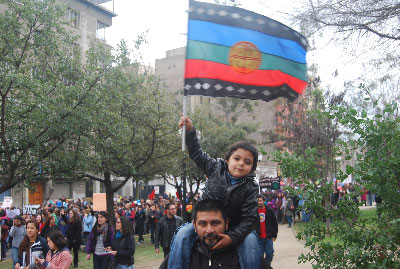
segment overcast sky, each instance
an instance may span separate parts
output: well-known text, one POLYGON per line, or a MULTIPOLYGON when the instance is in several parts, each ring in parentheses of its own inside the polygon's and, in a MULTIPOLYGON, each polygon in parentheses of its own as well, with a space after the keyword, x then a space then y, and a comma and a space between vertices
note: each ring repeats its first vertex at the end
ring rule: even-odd
MULTIPOLYGON (((187 18, 188 0, 114 0, 114 11, 118 16, 114 18, 112 27, 108 28, 106 34, 107 42, 113 46, 117 45, 121 39, 125 39, 132 48, 133 42, 139 34, 147 32, 147 43, 142 46, 141 52, 145 64, 154 66, 156 59, 164 58, 167 50, 186 46, 187 18)), ((336 46, 328 45, 321 39, 319 43, 320 49, 311 53, 308 53, 307 58, 308 63, 316 63, 319 67, 319 73, 324 83, 339 88, 343 85, 343 81, 351 78, 355 73, 346 71, 349 67, 352 71, 358 67, 353 67, 348 63, 343 63, 343 57, 341 57, 341 49, 336 46), (338 68, 340 77, 334 78, 332 75, 338 68)), ((241 0, 242 7, 272 18, 283 23, 288 24, 283 13, 290 11, 296 1, 290 0, 272 0, 268 1, 254 0, 241 0)), ((111 1, 103 5, 112 11, 113 6, 111 1)), ((213 2, 209 0, 204 0, 204 2, 213 2)))

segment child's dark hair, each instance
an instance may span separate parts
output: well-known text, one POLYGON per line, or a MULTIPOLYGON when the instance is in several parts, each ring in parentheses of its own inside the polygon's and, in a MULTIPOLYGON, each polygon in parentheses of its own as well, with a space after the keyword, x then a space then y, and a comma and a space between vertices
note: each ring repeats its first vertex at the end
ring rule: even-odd
POLYGON ((234 152, 240 148, 248 151, 252 153, 253 157, 253 161, 252 172, 256 170, 257 166, 258 158, 258 150, 250 143, 246 141, 238 141, 231 146, 225 157, 225 160, 229 160, 229 159, 233 153, 234 152))

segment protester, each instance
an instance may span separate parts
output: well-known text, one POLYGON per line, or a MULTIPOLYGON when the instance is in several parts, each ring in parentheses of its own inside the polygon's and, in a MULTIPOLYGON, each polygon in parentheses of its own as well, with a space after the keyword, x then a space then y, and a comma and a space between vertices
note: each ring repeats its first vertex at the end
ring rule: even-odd
POLYGON ((154 244, 155 244, 155 236, 154 238, 155 233, 156 225, 159 220, 159 219, 161 216, 161 212, 157 210, 155 205, 152 205, 149 214, 149 226, 151 237, 151 243, 154 244))
POLYGON ((43 238, 47 238, 48 234, 53 230, 59 230, 55 223, 55 218, 52 214, 48 214, 45 221, 44 225, 40 233, 40 234, 43 238))
POLYGON ((176 229, 183 224, 183 219, 176 215, 176 208, 175 204, 167 204, 167 214, 161 217, 156 227, 155 240, 155 245, 156 253, 159 254, 159 245, 160 241, 163 248, 164 258, 169 254, 170 250, 170 244, 176 229))
POLYGON ((12 226, 10 231, 10 235, 12 238, 12 251, 13 267, 14 269, 15 265, 18 261, 18 257, 19 247, 26 234, 26 227, 24 221, 21 216, 15 216, 13 220, 13 226, 12 226))
POLYGON ((68 226, 68 218, 64 208, 61 208, 59 212, 60 212, 60 218, 58 222, 58 225, 59 229, 64 236, 65 237, 67 236, 68 226))
POLYGON ((286 199, 285 207, 284 210, 287 223, 289 228, 292 226, 292 217, 294 213, 294 205, 292 199, 285 194, 284 195, 284 196, 286 199))
MULTIPOLYGON (((255 225, 257 221, 257 208, 256 195, 259 190, 258 186, 254 179, 258 158, 258 153, 256 148, 248 142, 241 141, 233 144, 224 159, 214 159, 202 150, 196 135, 196 131, 190 119, 181 117, 179 124, 180 129, 186 125, 186 145, 189 151, 189 155, 199 168, 201 168, 208 178, 203 189, 203 198, 216 198, 225 201, 229 218, 229 228, 226 234, 223 234, 221 240, 212 248, 215 250, 226 247, 231 246, 237 247, 238 254, 243 268, 250 269, 257 269, 260 267, 259 260, 259 256, 258 238, 254 231, 255 225)), ((190 260, 189 251, 194 243, 193 237, 194 229, 191 223, 179 229, 171 245, 171 257, 173 257, 174 263, 169 262, 168 268, 186 269, 188 264, 184 261, 190 260)))
POLYGON ((37 214, 35 218, 34 219, 38 222, 39 226, 39 232, 40 230, 39 234, 41 232, 45 224, 45 222, 42 216, 42 214, 37 214))
POLYGON ((76 210, 70 210, 69 213, 69 220, 67 233, 67 237, 68 247, 71 252, 73 249, 74 259, 74 268, 78 268, 79 257, 79 253, 80 245, 82 241, 82 223, 80 218, 76 210))
MULTIPOLYGON (((214 268, 230 268, 234 269, 247 268, 241 266, 236 248, 232 245, 214 250, 214 246, 223 239, 223 235, 226 235, 229 223, 225 207, 221 201, 214 199, 205 199, 198 202, 195 207, 193 215, 194 217, 193 223, 197 237, 194 245, 188 250, 189 254, 189 258, 186 262, 189 268, 193 269, 214 268)), ((170 265, 179 262, 174 256, 169 255, 163 262, 159 268, 164 269, 171 268, 170 265)), ((271 268, 266 264, 265 260, 258 256, 260 266, 258 268, 271 268)))
POLYGON ((86 245, 86 254, 87 252, 86 260, 90 260, 91 254, 93 252, 93 263, 94 269, 108 269, 108 268, 112 261, 112 256, 109 252, 105 251, 106 248, 112 246, 112 243, 114 234, 114 230, 109 222, 109 218, 108 213, 104 211, 100 211, 97 217, 97 220, 90 233, 86 245))
POLYGON ((36 264, 42 267, 50 269, 69 269, 71 265, 72 261, 72 257, 67 246, 67 242, 64 237, 62 233, 58 230, 52 230, 48 235, 47 240, 49 248, 50 249, 47 254, 45 259, 37 259, 36 264))
POLYGON ((1 237, 1 261, 3 261, 4 260, 6 256, 7 242, 8 232, 11 226, 11 224, 10 220, 7 216, 6 212, 4 209, 0 209, 0 217, 1 237))
POLYGON ((278 231, 278 223, 275 214, 271 208, 265 205, 266 197, 258 193, 257 197, 258 211, 259 221, 256 226, 256 230, 259 237, 259 242, 261 255, 264 259, 264 253, 267 262, 270 266, 272 261, 274 252, 273 243, 276 240, 278 231))
POLYGON ((140 243, 144 242, 143 234, 144 232, 144 224, 146 219, 146 215, 142 205, 140 205, 137 207, 136 218, 135 216, 136 224, 136 232, 138 233, 139 237, 138 242, 140 243))
POLYGON ((26 230, 26 235, 22 241, 19 247, 19 257, 18 261, 15 266, 16 269, 20 269, 22 267, 26 267, 30 265, 35 263, 35 257, 40 258, 44 258, 49 250, 49 248, 47 244, 46 239, 38 235, 39 231, 39 226, 36 220, 28 220, 26 230))
POLYGON ((83 231, 85 244, 87 239, 87 238, 90 233, 90 232, 92 229, 94 221, 93 221, 94 219, 91 214, 89 209, 85 209, 84 211, 83 226, 83 231))
POLYGON ((114 263, 115 269, 134 269, 135 240, 133 234, 130 221, 125 217, 122 216, 116 220, 116 232, 112 243, 112 247, 108 247, 107 250, 109 252, 114 256, 114 263))

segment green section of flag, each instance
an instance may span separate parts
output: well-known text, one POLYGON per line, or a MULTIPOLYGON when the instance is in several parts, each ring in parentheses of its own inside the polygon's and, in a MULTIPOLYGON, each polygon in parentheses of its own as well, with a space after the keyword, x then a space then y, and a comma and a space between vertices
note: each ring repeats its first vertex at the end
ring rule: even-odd
MULTIPOLYGON (((210 61, 219 63, 229 65, 229 55, 230 47, 198 41, 188 40, 187 49, 187 59, 194 59, 210 61)), ((267 54, 261 53, 262 57, 262 62, 259 68, 261 70, 279 70, 287 74, 297 78, 304 81, 307 81, 307 69, 306 65, 285 59, 275 56, 267 54)))

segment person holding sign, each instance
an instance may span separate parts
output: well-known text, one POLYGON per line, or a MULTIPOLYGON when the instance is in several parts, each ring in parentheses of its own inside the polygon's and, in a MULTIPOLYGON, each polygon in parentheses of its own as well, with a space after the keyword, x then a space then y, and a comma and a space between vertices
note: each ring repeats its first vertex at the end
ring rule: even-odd
POLYGON ((27 234, 22 241, 19 247, 19 261, 15 264, 15 269, 26 268, 30 265, 35 263, 35 257, 40 258, 46 256, 49 249, 47 244, 46 239, 38 235, 39 227, 38 223, 34 220, 29 220, 27 223, 27 234))

